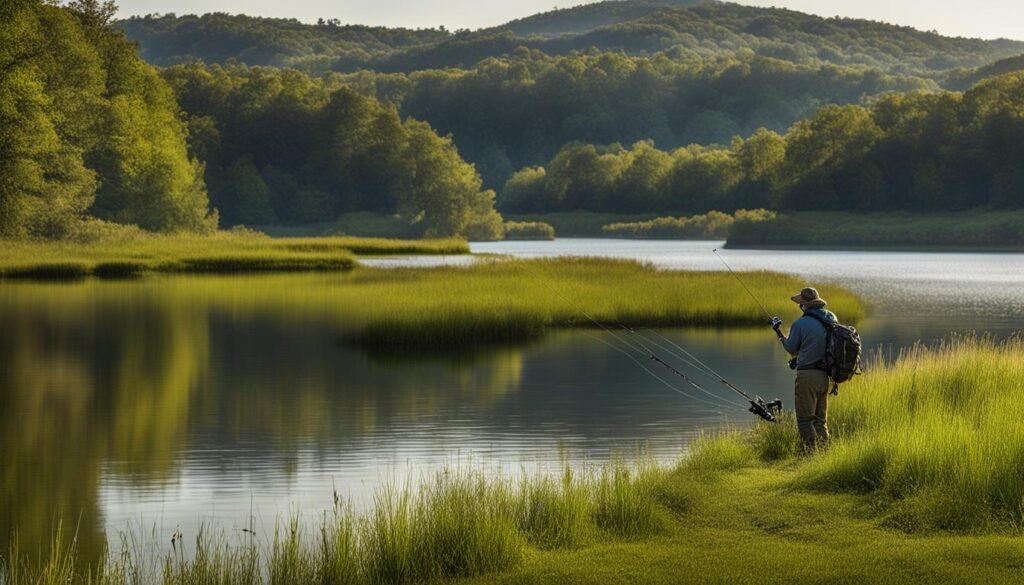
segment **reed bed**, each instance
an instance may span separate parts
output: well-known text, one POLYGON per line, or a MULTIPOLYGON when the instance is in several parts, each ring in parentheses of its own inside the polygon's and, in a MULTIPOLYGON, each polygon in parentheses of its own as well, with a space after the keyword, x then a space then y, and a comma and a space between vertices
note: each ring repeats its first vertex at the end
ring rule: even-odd
POLYGON ((101 278, 126 278, 148 273, 221 273, 258 272, 344 271, 356 267, 356 256, 405 255, 452 255, 469 253, 468 244, 462 240, 403 240, 343 237, 273 239, 253 232, 223 232, 210 236, 129 234, 88 241, 48 242, 22 241, 2 241, 0 247, 0 277, 10 279, 49 280, 70 280, 93 276, 101 278))
POLYGON ((83 563, 76 555, 74 540, 59 538, 46 558, 25 557, 16 547, 0 558, 0 582, 4 585, 49 585, 53 584, 138 585, 157 583, 165 585, 305 585, 314 583, 340 585, 424 583, 494 573, 519 565, 531 544, 544 549, 570 549, 599 536, 637 538, 657 531, 656 502, 652 487, 660 476, 653 464, 629 465, 619 460, 601 469, 565 469, 559 479, 537 474, 519 480, 489 475, 477 467, 453 467, 418 485, 388 483, 376 493, 373 506, 365 515, 356 516, 349 504, 337 498, 334 510, 324 514, 318 538, 309 538, 296 514, 277 524, 272 539, 257 538, 251 531, 234 543, 203 530, 195 538, 194 548, 188 552, 177 534, 174 549, 155 567, 128 539, 97 568, 83 563))

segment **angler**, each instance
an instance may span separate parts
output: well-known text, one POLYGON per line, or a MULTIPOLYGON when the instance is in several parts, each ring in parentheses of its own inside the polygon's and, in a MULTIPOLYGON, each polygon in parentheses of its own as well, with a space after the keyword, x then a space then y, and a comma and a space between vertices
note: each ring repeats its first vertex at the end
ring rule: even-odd
POLYGON ((807 287, 790 299, 799 305, 804 314, 793 323, 787 336, 781 331, 782 319, 775 317, 772 321, 772 327, 783 346, 792 357, 790 367, 796 370, 795 391, 795 407, 798 429, 802 442, 803 453, 811 453, 817 448, 827 447, 830 437, 827 422, 829 389, 833 382, 830 376, 830 347, 835 328, 840 325, 836 315, 826 309, 827 301, 821 297, 816 289, 807 287))

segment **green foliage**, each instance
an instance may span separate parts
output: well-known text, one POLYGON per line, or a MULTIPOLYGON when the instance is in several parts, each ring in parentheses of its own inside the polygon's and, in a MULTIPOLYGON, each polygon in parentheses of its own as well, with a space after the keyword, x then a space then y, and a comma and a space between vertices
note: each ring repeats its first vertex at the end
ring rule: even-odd
MULTIPOLYGON (((608 213, 652 212, 663 211, 701 213, 716 209, 727 213, 754 203, 779 211, 843 210, 848 211, 957 211, 981 207, 1010 208, 1024 207, 1024 168, 1014 153, 1024 148, 1024 73, 992 78, 963 93, 918 93, 885 95, 870 106, 826 106, 793 126, 784 137, 762 129, 746 140, 734 139, 729 147, 690 146, 660 155, 667 170, 651 174, 661 178, 638 192, 627 177, 646 173, 635 171, 639 153, 648 153, 652 146, 641 142, 626 150, 616 145, 604 148, 583 144, 569 144, 544 168, 528 168, 512 176, 497 203, 506 214, 583 210, 608 213)), ((743 220, 744 231, 766 233, 779 225, 743 220)), ((848 225, 834 231, 840 235, 848 225)), ((895 231, 890 237, 905 237, 895 231)))
POLYGON ((541 222, 519 222, 511 221, 504 223, 505 239, 510 240, 554 240, 556 235, 555 229, 549 224, 541 222))
POLYGON ((109 25, 114 5, 88 0, 70 3, 67 8, 30 0, 5 3, 0 16, 5 24, 0 30, 0 236, 66 238, 87 213, 160 231, 208 231, 216 227, 216 217, 210 215, 200 164, 186 155, 184 126, 178 118, 174 97, 154 69, 139 60, 132 45, 109 25))
POLYGON ((190 117, 191 125, 202 130, 193 136, 191 150, 208 154, 206 176, 213 202, 227 224, 250 225, 324 223, 342 215, 365 212, 393 216, 407 228, 401 235, 440 237, 460 235, 483 240, 501 239, 501 217, 494 210, 494 193, 483 189, 479 173, 462 159, 450 138, 439 136, 428 124, 411 119, 402 120, 395 108, 358 93, 331 78, 313 79, 295 71, 234 66, 226 68, 193 65, 168 68, 164 73, 190 117))
POLYGON ((602 2, 538 14, 491 29, 450 33, 442 29, 411 30, 353 26, 322 20, 313 26, 293 20, 222 14, 134 17, 117 23, 129 37, 140 42, 144 58, 164 66, 197 59, 210 63, 245 62, 249 64, 296 68, 311 73, 365 69, 397 71, 470 67, 489 57, 499 57, 523 46, 555 56, 594 48, 638 55, 666 54, 678 58, 705 58, 744 52, 802 63, 827 63, 876 67, 884 70, 928 74, 958 67, 975 67, 1022 52, 1022 43, 944 37, 937 34, 865 20, 819 17, 793 11, 687 0, 636 0, 628 2, 602 2))
POLYGON ((613 223, 602 227, 602 234, 609 237, 656 239, 700 239, 715 240, 728 238, 734 224, 738 221, 754 223, 771 220, 776 217, 776 213, 762 209, 750 210, 741 209, 731 215, 716 211, 712 211, 706 214, 680 218, 664 217, 642 222, 613 223))
POLYGON ((116 23, 130 38, 141 43, 141 56, 159 66, 169 66, 196 59, 211 63, 224 63, 233 59, 250 64, 293 68, 311 72, 322 72, 334 66, 357 65, 398 50, 443 41, 451 36, 445 31, 434 29, 395 29, 354 25, 343 26, 335 21, 322 19, 315 25, 305 24, 295 19, 279 19, 221 13, 211 13, 200 16, 167 14, 132 17, 116 23))

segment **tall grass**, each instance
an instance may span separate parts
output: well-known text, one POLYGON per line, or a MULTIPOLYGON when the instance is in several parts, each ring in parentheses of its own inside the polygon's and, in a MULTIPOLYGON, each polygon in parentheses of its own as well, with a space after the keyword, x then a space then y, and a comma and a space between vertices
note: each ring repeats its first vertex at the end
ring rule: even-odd
POLYGON ((741 209, 732 214, 714 211, 704 214, 686 217, 661 217, 646 221, 636 222, 621 222, 605 225, 602 229, 602 234, 607 237, 650 239, 728 239, 735 222, 754 223, 776 219, 776 213, 763 209, 748 210, 741 209))
MULTIPOLYGON (((487 342, 517 342, 539 336, 548 327, 645 326, 735 326, 764 324, 764 316, 757 305, 727 273, 665 271, 632 261, 585 258, 543 260, 481 261, 470 267, 448 267, 378 272, 363 270, 353 273, 348 286, 331 291, 334 301, 352 311, 352 322, 357 323, 350 340, 366 348, 404 351, 417 348, 470 346, 487 342)), ((745 278, 769 309, 785 316, 795 310, 788 298, 806 284, 795 277, 765 272, 746 273, 745 278)), ((855 322, 864 316, 864 308, 852 293, 838 287, 824 287, 831 306, 846 321, 855 322)))
POLYGON ((592 494, 588 484, 588 475, 566 466, 560 478, 543 475, 527 475, 521 480, 517 502, 517 515, 520 529, 526 536, 530 543, 541 548, 571 548, 581 545, 588 537, 592 494))
POLYGON ((91 275, 103 278, 123 278, 151 272, 223 273, 281 271, 346 271, 356 266, 355 255, 372 256, 402 254, 468 254, 470 249, 465 241, 455 239, 433 240, 401 240, 342 237, 273 239, 251 232, 221 232, 211 236, 163 235, 129 232, 119 237, 82 241, 43 242, 25 241, 3 241, 0 247, 0 277, 14 279, 52 280, 81 278, 91 275))
POLYGON ((272 539, 257 538, 249 529, 235 545, 203 528, 195 538, 193 551, 185 548, 186 539, 176 532, 172 551, 152 567, 142 547, 123 543, 119 553, 110 557, 101 571, 80 565, 73 542, 53 547, 53 554, 30 563, 15 546, 0 562, 0 582, 4 585, 143 585, 151 582, 166 585, 365 585, 381 585, 433 582, 503 571, 520 564, 530 544, 546 549, 576 548, 601 529, 614 537, 637 538, 656 531, 658 502, 652 490, 661 476, 660 470, 647 461, 633 466, 618 460, 601 469, 565 467, 560 477, 533 474, 520 480, 487 474, 482 468, 452 467, 419 484, 388 482, 376 492, 372 508, 365 515, 355 516, 350 505, 336 497, 335 508, 323 516, 318 539, 309 540, 297 515, 277 523, 272 539))
POLYGON ((804 488, 875 493, 890 504, 891 523, 908 529, 927 528, 977 530, 1005 524, 1024 529, 1024 410, 1024 343, 1019 338, 998 345, 987 339, 961 338, 934 349, 917 347, 892 364, 875 364, 868 379, 852 387, 834 402, 830 424, 837 439, 829 451, 802 466, 797 485, 804 488))
POLYGON ((656 503, 653 493, 654 485, 660 470, 648 460, 637 466, 626 465, 620 458, 614 458, 611 462, 602 468, 595 484, 594 519, 599 527, 615 535, 633 538, 647 536, 657 529, 656 503))

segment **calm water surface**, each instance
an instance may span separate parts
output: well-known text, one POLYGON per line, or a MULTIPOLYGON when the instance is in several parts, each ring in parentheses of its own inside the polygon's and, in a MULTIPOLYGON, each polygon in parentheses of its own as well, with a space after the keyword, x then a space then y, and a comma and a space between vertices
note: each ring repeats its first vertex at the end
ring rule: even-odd
MULTIPOLYGON (((725 389, 708 385, 721 399, 685 397, 649 375, 612 346, 618 341, 605 332, 557 332, 533 344, 471 355, 397 361, 367 354, 338 343, 338 325, 303 307, 303 292, 343 285, 338 275, 224 278, 156 277, 136 282, 88 282, 70 285, 0 284, 0 365, 0 539, 17 526, 23 545, 48 539, 55 515, 78 518, 85 552, 130 526, 161 541, 176 528, 193 535, 204 522, 236 531, 253 515, 258 529, 270 533, 276 518, 298 508, 312 517, 331 505, 334 490, 365 506, 376 486, 389 479, 419 478, 446 464, 468 462, 514 472, 557 464, 560 458, 581 464, 645 447, 662 459, 676 458, 700 429, 750 422, 725 389), (239 292, 285 287, 294 289, 287 304, 256 303, 239 292)), ((893 353, 919 340, 933 341, 954 332, 977 331, 1003 336, 1024 328, 1024 254, 726 251, 721 252, 737 270, 771 269, 801 275, 810 284, 836 281, 867 298, 872 314, 860 327, 870 347, 893 353)), ((788 399, 791 376, 770 331, 765 330, 674 330, 661 332, 740 385, 766 397, 788 399)), ((643 259, 668 269, 723 270, 711 251, 717 242, 662 242, 566 239, 553 242, 509 242, 473 245, 474 252, 524 256, 595 255, 643 259)), ((452 257, 380 260, 379 265, 423 265, 471 261, 452 257)), ((647 332, 649 343, 665 342, 647 332)))

